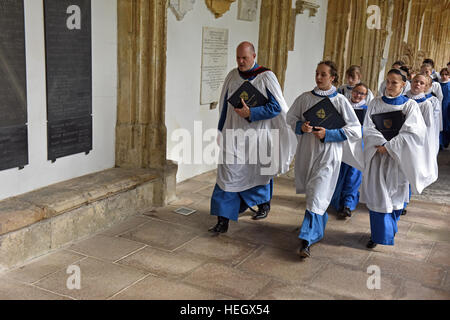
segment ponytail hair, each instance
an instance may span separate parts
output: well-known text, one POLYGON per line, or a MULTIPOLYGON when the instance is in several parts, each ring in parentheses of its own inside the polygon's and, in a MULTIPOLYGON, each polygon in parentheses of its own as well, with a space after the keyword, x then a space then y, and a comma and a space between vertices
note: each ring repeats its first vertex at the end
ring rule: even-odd
POLYGON ((332 83, 332 84, 336 86, 337 85, 339 81, 339 77, 337 68, 336 64, 332 61, 328 60, 325 61, 321 61, 318 65, 327 65, 330 69, 330 75, 335 78, 334 79, 332 83))
POLYGON ((388 76, 390 74, 396 74, 401 76, 403 81, 403 82, 407 82, 407 74, 406 76, 405 71, 398 69, 392 69, 388 72, 388 76))

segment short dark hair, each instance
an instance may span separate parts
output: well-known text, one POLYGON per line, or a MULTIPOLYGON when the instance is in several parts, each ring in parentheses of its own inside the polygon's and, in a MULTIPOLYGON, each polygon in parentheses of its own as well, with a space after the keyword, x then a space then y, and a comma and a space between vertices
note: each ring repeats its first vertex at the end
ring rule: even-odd
POLYGON ((435 67, 435 63, 434 62, 431 58, 428 58, 423 60, 423 64, 424 64, 426 63, 431 65, 433 69, 435 67))
POLYGON ((447 68, 443 68, 440 72, 441 75, 444 73, 448 75, 450 75, 450 70, 447 68))
POLYGON ((336 64, 332 61, 328 60, 324 61, 321 61, 318 65, 318 66, 323 64, 328 66, 330 69, 330 75, 334 77, 333 85, 334 83, 334 85, 338 83, 339 77, 337 68, 336 64))

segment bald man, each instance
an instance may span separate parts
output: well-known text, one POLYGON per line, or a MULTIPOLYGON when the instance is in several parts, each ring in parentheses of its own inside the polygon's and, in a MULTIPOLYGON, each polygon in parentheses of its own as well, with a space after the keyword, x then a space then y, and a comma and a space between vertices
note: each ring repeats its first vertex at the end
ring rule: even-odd
POLYGON ((273 189, 273 177, 288 170, 296 150, 296 140, 295 136, 286 123, 286 116, 288 108, 283 96, 281 88, 274 73, 256 63, 256 55, 254 47, 250 42, 243 42, 237 47, 236 54, 237 68, 233 69, 227 76, 224 82, 219 103, 220 118, 218 128, 221 139, 220 148, 224 160, 218 165, 217 174, 217 181, 211 199, 211 214, 218 217, 217 224, 208 231, 217 234, 224 233, 228 231, 229 220, 237 221, 240 214, 249 208, 254 212, 253 219, 257 220, 266 218, 269 212, 273 189), (252 83, 268 100, 267 104, 249 108, 241 98, 243 108, 237 109, 227 101, 245 81, 252 83), (262 161, 261 150, 269 150, 264 156, 266 160, 262 161), (253 156, 252 151, 258 150, 257 162, 253 156), (235 139, 239 140, 244 136, 250 139, 235 143, 235 139), (258 207, 258 211, 253 210, 254 205, 258 207), (267 170, 268 165, 272 170, 267 170))

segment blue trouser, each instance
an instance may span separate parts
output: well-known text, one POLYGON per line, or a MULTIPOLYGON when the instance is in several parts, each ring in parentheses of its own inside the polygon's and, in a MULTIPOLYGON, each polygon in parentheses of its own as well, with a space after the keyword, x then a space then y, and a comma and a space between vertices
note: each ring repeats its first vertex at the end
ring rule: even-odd
POLYGON ((311 245, 319 241, 323 238, 326 225, 328 218, 327 212, 324 213, 324 215, 319 215, 309 211, 310 210, 306 210, 303 222, 300 231, 298 238, 308 241, 308 245, 311 245))
POLYGON ((403 210, 395 210, 391 213, 382 213, 371 211, 369 211, 370 215, 371 238, 374 243, 385 245, 394 245, 394 239, 395 235, 398 231, 397 223, 403 210))
POLYGON ((250 189, 240 192, 229 192, 223 191, 216 183, 211 200, 210 214, 212 215, 224 217, 237 222, 240 213, 242 213, 250 207, 266 203, 271 201, 273 190, 273 178, 268 185, 256 186, 250 189))
POLYGON ((337 212, 347 206, 351 211, 355 210, 357 205, 359 201, 359 191, 358 191, 362 181, 362 172, 342 162, 341 165, 339 176, 333 196, 330 204, 334 207, 337 212))

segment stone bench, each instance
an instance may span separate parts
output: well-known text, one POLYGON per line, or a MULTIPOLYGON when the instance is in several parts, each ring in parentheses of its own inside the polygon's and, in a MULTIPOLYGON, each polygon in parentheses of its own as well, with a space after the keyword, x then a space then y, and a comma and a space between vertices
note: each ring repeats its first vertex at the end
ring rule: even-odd
POLYGON ((158 201, 167 179, 155 170, 114 168, 59 183, 18 196, 0 201, 0 271, 8 269, 22 264, 29 260, 108 228, 130 216, 148 210, 158 201))

